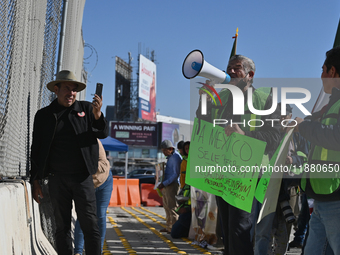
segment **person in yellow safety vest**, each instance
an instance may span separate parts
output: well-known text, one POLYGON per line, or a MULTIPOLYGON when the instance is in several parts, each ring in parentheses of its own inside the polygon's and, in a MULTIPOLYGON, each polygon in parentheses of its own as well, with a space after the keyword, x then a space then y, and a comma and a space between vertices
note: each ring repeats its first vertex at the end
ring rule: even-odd
MULTIPOLYGON (((255 64, 250 58, 240 55, 236 55, 230 58, 226 72, 231 78, 230 84, 236 86, 242 90, 245 98, 245 115, 233 115, 233 108, 233 99, 232 95, 228 89, 221 90, 219 93, 223 106, 219 102, 216 107, 211 101, 207 104, 207 114, 202 116, 201 111, 202 102, 200 97, 199 107, 196 112, 197 118, 211 122, 214 119, 222 119, 231 120, 235 123, 236 122, 248 123, 251 119, 260 119, 264 121, 266 119, 272 119, 271 116, 258 116, 249 112, 247 101, 247 91, 251 86, 253 89, 252 99, 254 108, 260 110, 270 109, 272 105, 272 93, 271 88, 266 87, 255 89, 252 84, 255 71, 255 64)), ((224 254, 235 254, 250 255, 254 254, 253 245, 253 237, 255 221, 255 216, 257 215, 256 202, 254 202, 251 212, 249 213, 230 205, 220 197, 216 196, 217 205, 222 224, 224 248, 224 254)), ((260 127, 257 122, 250 125, 240 125, 236 124, 225 126, 225 134, 229 136, 234 132, 267 142, 265 153, 268 160, 268 155, 273 155, 280 142, 280 133, 279 131, 280 125, 277 121, 274 127, 267 123, 260 127)), ((203 91, 199 91, 201 96, 203 91)))
POLYGON ((180 173, 180 189, 184 189, 182 188, 186 185, 185 182, 186 174, 187 162, 189 150, 190 145, 190 141, 185 141, 187 142, 183 143, 183 153, 182 157, 183 159, 181 164, 180 173))
POLYGON ((295 128, 299 133, 311 143, 311 148, 308 159, 308 163, 305 165, 304 172, 301 182, 301 187, 309 197, 314 198, 314 209, 309 224, 309 234, 304 253, 316 255, 321 254, 340 254, 340 184, 340 175, 339 171, 340 165, 340 47, 336 47, 326 52, 326 59, 322 67, 322 80, 324 92, 331 95, 328 104, 320 111, 315 113, 307 119, 296 118, 297 124, 295 128))

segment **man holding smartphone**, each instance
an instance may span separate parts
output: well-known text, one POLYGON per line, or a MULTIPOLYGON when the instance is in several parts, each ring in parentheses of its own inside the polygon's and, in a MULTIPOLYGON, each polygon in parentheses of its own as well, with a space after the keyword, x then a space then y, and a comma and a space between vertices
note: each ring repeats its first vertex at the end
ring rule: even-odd
POLYGON ((108 134, 108 125, 101 111, 102 103, 102 97, 95 95, 92 103, 84 101, 76 101, 76 93, 86 88, 84 83, 77 81, 73 73, 67 70, 63 70, 58 73, 55 80, 47 84, 47 88, 56 94, 57 98, 48 106, 39 110, 35 116, 33 131, 33 138, 31 150, 31 182, 33 186, 33 199, 40 204, 40 199, 43 198, 42 190, 39 182, 46 177, 49 181, 49 191, 55 217, 56 227, 56 244, 58 254, 67 255, 73 255, 71 232, 71 220, 72 200, 74 200, 78 219, 84 234, 86 254, 94 255, 101 254, 101 238, 97 222, 95 193, 92 175, 96 173, 98 166, 99 150, 97 138, 106 138, 108 134))
POLYGON ((101 83, 97 83, 96 88, 96 93, 95 94, 99 96, 100 99, 102 96, 102 94, 103 84, 101 83))

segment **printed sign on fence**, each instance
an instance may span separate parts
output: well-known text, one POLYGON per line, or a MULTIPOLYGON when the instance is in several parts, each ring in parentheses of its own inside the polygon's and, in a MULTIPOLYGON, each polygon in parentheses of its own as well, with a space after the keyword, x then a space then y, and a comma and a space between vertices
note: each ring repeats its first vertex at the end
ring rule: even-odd
POLYGON ((197 188, 221 197, 230 204, 243 210, 250 212, 254 196, 257 180, 266 143, 256 139, 235 133, 228 137, 224 132, 224 128, 217 126, 214 127, 213 124, 196 118, 193 129, 187 168, 186 183, 197 188))

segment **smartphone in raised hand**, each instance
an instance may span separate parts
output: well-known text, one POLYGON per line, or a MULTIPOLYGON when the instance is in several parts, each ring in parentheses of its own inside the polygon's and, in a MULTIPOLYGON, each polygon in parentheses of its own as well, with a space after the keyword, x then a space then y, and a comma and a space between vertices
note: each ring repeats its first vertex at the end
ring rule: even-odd
POLYGON ((96 91, 95 94, 97 94, 101 99, 102 96, 103 84, 101 83, 97 83, 96 87, 96 91))

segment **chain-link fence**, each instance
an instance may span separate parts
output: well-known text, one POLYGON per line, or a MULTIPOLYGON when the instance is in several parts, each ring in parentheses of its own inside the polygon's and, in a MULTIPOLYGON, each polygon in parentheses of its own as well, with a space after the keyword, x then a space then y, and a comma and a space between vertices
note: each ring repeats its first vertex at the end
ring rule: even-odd
POLYGON ((0 1, 0 55, 0 112, 1 116, 0 125, 0 175, 8 177, 23 176, 27 175, 29 167, 29 151, 34 114, 40 107, 49 103, 52 95, 44 88, 44 84, 53 78, 55 66, 55 61, 58 32, 61 16, 62 0, 46 0, 36 1, 9 0, 5 1, 0 1))
MULTIPOLYGON (((46 88, 46 84, 53 79, 56 69, 56 60, 63 4, 64 0, 0 0, 0 177, 27 177, 29 169, 29 155, 34 117, 37 110, 49 104, 55 96, 46 88)), ((68 7, 64 58, 61 68, 65 68, 73 71, 79 79, 86 82, 86 76, 84 79, 83 60, 83 54, 84 44, 81 32, 82 17, 85 0, 68 1, 68 7)), ((85 92, 83 92, 81 99, 85 99, 85 92)))
MULTIPOLYGON (((26 178, 29 174, 30 164, 29 160, 34 118, 37 110, 50 104, 55 97, 46 87, 47 83, 54 79, 57 68, 57 52, 60 39, 62 17, 66 23, 63 38, 64 52, 59 65, 60 70, 67 69, 73 71, 79 80, 86 82, 86 73, 83 68, 84 43, 81 32, 81 25, 85 0, 0 0, 0 181, 10 178, 26 178), (63 10, 64 6, 67 11, 63 17, 63 10)), ((44 233, 51 244, 55 246, 53 233, 55 228, 53 218, 53 210, 50 202, 45 179, 42 186, 45 198, 40 207, 41 226, 44 233)), ((85 91, 83 93, 81 99, 85 99, 85 91)))

